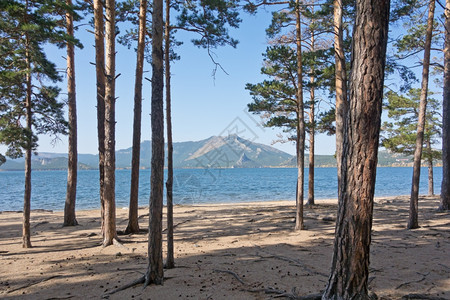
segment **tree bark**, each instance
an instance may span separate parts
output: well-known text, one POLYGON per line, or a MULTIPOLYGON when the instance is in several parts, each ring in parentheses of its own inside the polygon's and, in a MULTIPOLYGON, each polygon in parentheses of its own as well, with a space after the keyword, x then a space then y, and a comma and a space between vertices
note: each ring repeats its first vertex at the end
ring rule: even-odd
POLYGON ((135 78, 134 107, 133 134, 131 181, 130 195, 128 226, 125 231, 127 234, 132 233, 139 233, 138 210, 139 188, 140 146, 141 140, 141 125, 142 103, 142 91, 143 71, 145 44, 146 24, 147 4, 147 0, 141 0, 140 4, 139 21, 139 30, 137 54, 137 60, 135 78))
POLYGON ((173 225, 173 152, 172 131, 171 108, 171 88, 170 83, 171 79, 170 68, 170 0, 166 0, 166 5, 165 9, 166 13, 165 32, 165 51, 164 55, 165 65, 166 100, 166 112, 168 155, 168 177, 166 182, 167 204, 167 251, 166 268, 170 269, 175 267, 174 258, 174 238, 173 234, 174 230, 173 225))
MULTIPOLYGON (((76 102, 75 69, 75 63, 74 44, 68 41, 66 45, 67 49, 67 80, 69 117, 68 164, 68 168, 67 189, 64 212, 64 226, 73 226, 78 225, 75 212, 77 184, 77 161, 77 119, 76 102)), ((74 37, 73 17, 72 12, 66 12, 66 27, 68 36, 74 37)), ((72 0, 66 0, 67 6, 72 7, 72 0)))
POLYGON ((152 283, 157 284, 163 284, 163 266, 162 243, 162 220, 163 198, 164 172, 164 118, 163 103, 164 81, 164 58, 162 46, 163 36, 163 0, 153 0, 152 25, 152 85, 151 108, 152 144, 151 173, 151 186, 149 216, 149 229, 148 252, 149 259, 145 285, 152 283))
POLYGON ((427 159, 428 167, 428 194, 429 196, 433 196, 434 194, 434 183, 433 160, 432 153, 431 142, 430 137, 427 136, 426 141, 426 149, 428 153, 429 154, 427 159))
POLYGON ((105 209, 104 223, 105 227, 103 239, 103 246, 112 245, 117 235, 116 226, 115 189, 115 78, 115 0, 106 0, 106 16, 105 33, 106 47, 105 64, 106 68, 105 97, 105 177, 103 194, 105 209))
POLYGON ((440 201, 439 210, 450 210, 450 0, 446 0, 445 19, 445 37, 444 60, 444 77, 443 100, 443 116, 442 120, 443 124, 442 131, 442 159, 443 163, 442 172, 442 179, 440 201))
POLYGON ((24 199, 22 235, 22 248, 32 248, 31 239, 30 221, 31 203, 31 163, 33 143, 32 122, 32 81, 31 74, 30 49, 29 50, 30 41, 28 36, 26 33, 26 60, 27 68, 30 72, 27 72, 26 79, 26 117, 27 143, 25 151, 25 182, 24 199))
POLYGON ((303 85, 302 62, 301 28, 301 17, 300 4, 299 0, 296 0, 296 6, 295 10, 296 18, 296 30, 297 64, 297 117, 298 121, 297 128, 297 138, 296 143, 297 153, 297 166, 298 172, 296 198, 296 219, 295 230, 304 230, 303 210, 304 188, 304 159, 305 137, 304 107, 303 100, 303 85))
POLYGON ((429 73, 430 57, 433 28, 435 4, 435 0, 431 0, 429 3, 429 8, 427 24, 427 30, 425 42, 422 76, 422 81, 417 129, 416 145, 414 155, 413 171, 410 203, 409 218, 407 228, 410 229, 414 229, 419 227, 418 220, 418 202, 419 194, 420 174, 422 150, 423 146, 426 117, 427 96, 428 88, 429 73))
POLYGON ((340 182, 341 190, 339 197, 333 257, 330 277, 322 299, 369 299, 368 291, 369 260, 373 211, 373 202, 375 183, 383 93, 384 77, 390 1, 386 0, 380 1, 356 0, 356 20, 354 28, 352 54, 352 68, 350 82, 349 125, 347 134, 343 136, 342 163, 346 163, 347 170, 340 182))
MULTIPOLYGON (((309 165, 308 188, 308 200, 307 205, 315 205, 314 196, 314 184, 315 162, 315 89, 314 85, 315 83, 314 66, 311 71, 310 82, 311 85, 310 90, 310 106, 309 119, 310 123, 309 142, 309 165)), ((311 35, 311 47, 312 51, 315 51, 315 37, 313 32, 311 35)))
POLYGON ((429 159, 428 162, 428 194, 429 196, 433 196, 434 194, 434 180, 433 167, 433 163, 432 159, 429 159))
POLYGON ((99 162, 99 177, 100 191, 101 217, 101 232, 104 236, 105 205, 104 202, 104 181, 105 173, 104 175, 105 153, 105 131, 104 127, 105 117, 105 69, 104 46, 104 30, 103 7, 102 0, 93 0, 94 8, 94 16, 95 38, 96 83, 97 93, 96 97, 97 99, 97 126, 98 140, 99 162))
POLYGON ((340 183, 346 181, 345 177, 346 175, 346 163, 342 161, 346 157, 343 157, 344 138, 347 132, 348 106, 347 83, 347 76, 343 37, 343 7, 342 0, 334 0, 334 44, 335 52, 336 102, 336 110, 335 114, 336 122, 336 153, 338 176, 338 195, 342 193, 341 187, 345 186, 340 183))

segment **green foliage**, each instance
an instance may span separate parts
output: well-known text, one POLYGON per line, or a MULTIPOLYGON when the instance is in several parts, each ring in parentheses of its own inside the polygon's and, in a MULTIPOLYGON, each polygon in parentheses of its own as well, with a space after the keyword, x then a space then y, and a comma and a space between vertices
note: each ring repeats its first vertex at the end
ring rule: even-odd
POLYGON ((273 79, 264 81, 257 84, 247 84, 246 87, 253 99, 252 103, 248 104, 249 111, 258 114, 263 114, 265 121, 263 126, 274 127, 279 127, 284 128, 287 133, 296 128, 296 108, 297 102, 296 93, 297 91, 296 54, 294 50, 287 46, 281 45, 268 47, 264 55, 264 67, 261 69, 261 73, 273 79))
POLYGON ((58 102, 59 88, 48 84, 62 80, 54 64, 48 60, 42 48, 45 43, 60 43, 64 41, 66 35, 60 25, 60 18, 56 17, 59 12, 54 10, 59 2, 40 0, 42 1, 28 1, 28 7, 25 1, 0 1, 0 143, 7 146, 6 156, 13 158, 22 157, 24 149, 36 150, 38 138, 36 134, 48 134, 56 136, 67 133, 67 123, 64 119, 63 112, 64 103, 58 102), (32 79, 31 93, 32 127, 31 129, 25 127, 27 87, 27 77, 28 73, 32 79))
POLYGON ((176 28, 198 33, 199 38, 192 39, 192 43, 197 46, 206 49, 214 48, 218 46, 230 45, 235 48, 238 42, 229 35, 228 26, 237 29, 241 21, 239 17, 239 6, 237 1, 233 0, 192 0, 190 1, 184 1, 180 6, 180 12, 177 18, 177 23, 176 28))
MULTIPOLYGON (((394 92, 390 91, 385 94, 387 102, 384 106, 388 113, 388 117, 393 120, 382 124, 382 132, 381 143, 383 147, 390 151, 407 155, 413 155, 415 150, 416 136, 419 109, 420 89, 411 89, 404 95, 400 95, 394 92)), ((439 117, 440 103, 436 99, 429 97, 427 109, 424 143, 428 141, 432 144, 437 144, 437 139, 441 134, 441 129, 442 125, 439 117)), ((423 158, 436 160, 440 158, 440 151, 430 149, 426 149, 423 153, 423 158)))

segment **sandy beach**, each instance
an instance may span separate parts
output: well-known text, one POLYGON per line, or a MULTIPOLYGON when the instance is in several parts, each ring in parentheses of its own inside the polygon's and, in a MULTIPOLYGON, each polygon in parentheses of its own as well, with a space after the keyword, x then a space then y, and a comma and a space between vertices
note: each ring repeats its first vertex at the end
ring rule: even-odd
MULTIPOLYGON (((32 211, 31 220, 33 249, 21 248, 21 212, 0 212, 0 298, 7 299, 176 299, 268 299, 276 297, 294 295, 302 296, 322 291, 325 287, 330 269, 335 225, 336 200, 319 200, 317 205, 305 208, 305 223, 307 230, 294 232, 294 201, 184 206, 176 206, 174 211, 175 235, 175 269, 165 270, 165 281, 163 286, 135 286, 113 294, 108 293, 139 278, 145 273, 147 264, 147 233, 119 236, 124 246, 101 247, 99 210, 79 211, 77 216, 79 227, 62 227, 63 212, 32 211)), ((430 299, 450 299, 450 212, 440 213, 436 211, 439 201, 437 197, 420 197, 420 229, 406 230, 409 203, 407 197, 376 198, 371 250, 370 287, 381 299, 400 299, 406 295, 419 294, 430 299)), ((124 209, 117 209, 117 229, 122 230, 126 228, 128 211, 124 209)), ((148 208, 139 210, 141 228, 146 228, 148 223, 148 208)))

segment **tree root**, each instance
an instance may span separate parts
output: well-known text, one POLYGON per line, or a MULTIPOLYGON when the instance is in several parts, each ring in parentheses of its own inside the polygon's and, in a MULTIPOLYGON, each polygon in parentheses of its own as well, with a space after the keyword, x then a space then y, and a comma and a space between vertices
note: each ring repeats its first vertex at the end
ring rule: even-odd
POLYGON ((31 283, 14 289, 10 290, 7 292, 8 294, 16 291, 30 287, 34 285, 36 285, 44 282, 55 278, 62 277, 62 275, 54 275, 36 282, 31 283))
POLYGON ((145 276, 141 276, 141 277, 132 282, 125 285, 116 289, 106 293, 102 295, 102 298, 109 298, 109 296, 118 292, 122 291, 140 284, 145 283, 145 276))
POLYGON ((274 254, 262 249, 261 247, 257 246, 256 246, 260 251, 265 253, 269 255, 270 256, 262 256, 257 253, 257 255, 261 258, 274 258, 285 261, 289 262, 294 265, 302 268, 308 272, 312 274, 319 275, 324 277, 328 277, 328 275, 317 271, 313 270, 305 265, 305 264, 298 260, 287 257, 274 254))
MULTIPOLYGON (((192 221, 188 219, 186 220, 185 220, 174 225, 173 228, 174 229, 180 225, 181 225, 190 221, 192 221)), ((162 230, 162 233, 165 233, 167 230, 167 228, 166 228, 162 230)))
POLYGON ((227 270, 223 270, 215 269, 214 272, 219 273, 226 273, 230 274, 237 280, 242 284, 245 285, 245 283, 235 272, 227 270))
POLYGON ((300 296, 297 291, 295 287, 293 288, 292 289, 290 293, 282 290, 275 289, 271 287, 267 287, 269 288, 247 290, 250 292, 263 292, 266 294, 275 294, 277 295, 273 297, 275 298, 282 298, 282 297, 295 300, 321 300, 322 296, 322 293, 308 295, 306 296, 300 296))
POLYGON ((422 294, 410 294, 402 296, 401 300, 417 299, 434 300, 444 300, 448 298, 446 298, 440 297, 428 295, 422 294))
POLYGON ((426 273, 428 274, 420 274, 424 276, 420 279, 415 281, 411 281, 403 283, 396 287, 395 289, 399 289, 404 286, 414 283, 419 283, 425 280, 427 275, 430 273, 426 273))

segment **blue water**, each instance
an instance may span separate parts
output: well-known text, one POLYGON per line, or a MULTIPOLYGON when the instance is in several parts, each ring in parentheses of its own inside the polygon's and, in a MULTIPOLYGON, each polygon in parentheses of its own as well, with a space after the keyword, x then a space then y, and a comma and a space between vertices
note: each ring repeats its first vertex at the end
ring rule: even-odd
MULTIPOLYGON (((282 200, 294 200, 297 172, 296 168, 283 168, 279 169, 266 168, 262 169, 186 169, 174 170, 174 204, 191 204, 282 200)), ((63 210, 65 200, 67 171, 32 171, 32 196, 31 205, 32 209, 42 209, 63 210)), ((376 196, 408 195, 410 191, 412 168, 377 168, 376 196)), ((0 172, 0 211, 11 210, 23 210, 24 171, 12 171, 10 172, 0 172)), ((78 171, 77 209, 99 208, 98 170, 93 170, 78 171)), ((317 168, 315 172, 315 196, 317 200, 337 197, 337 187, 336 168, 317 168)), ((128 207, 130 184, 130 170, 117 170, 116 175, 116 204, 118 208, 128 207)), ((141 170, 140 176, 139 205, 144 206, 149 204, 150 184, 150 170, 141 170)), ((420 194, 426 194, 428 190, 427 183, 427 169, 422 167, 421 176, 420 194)), ((441 184, 442 168, 435 168, 435 194, 439 193, 441 184)), ((305 194, 307 194, 307 178, 305 178, 305 194)))

